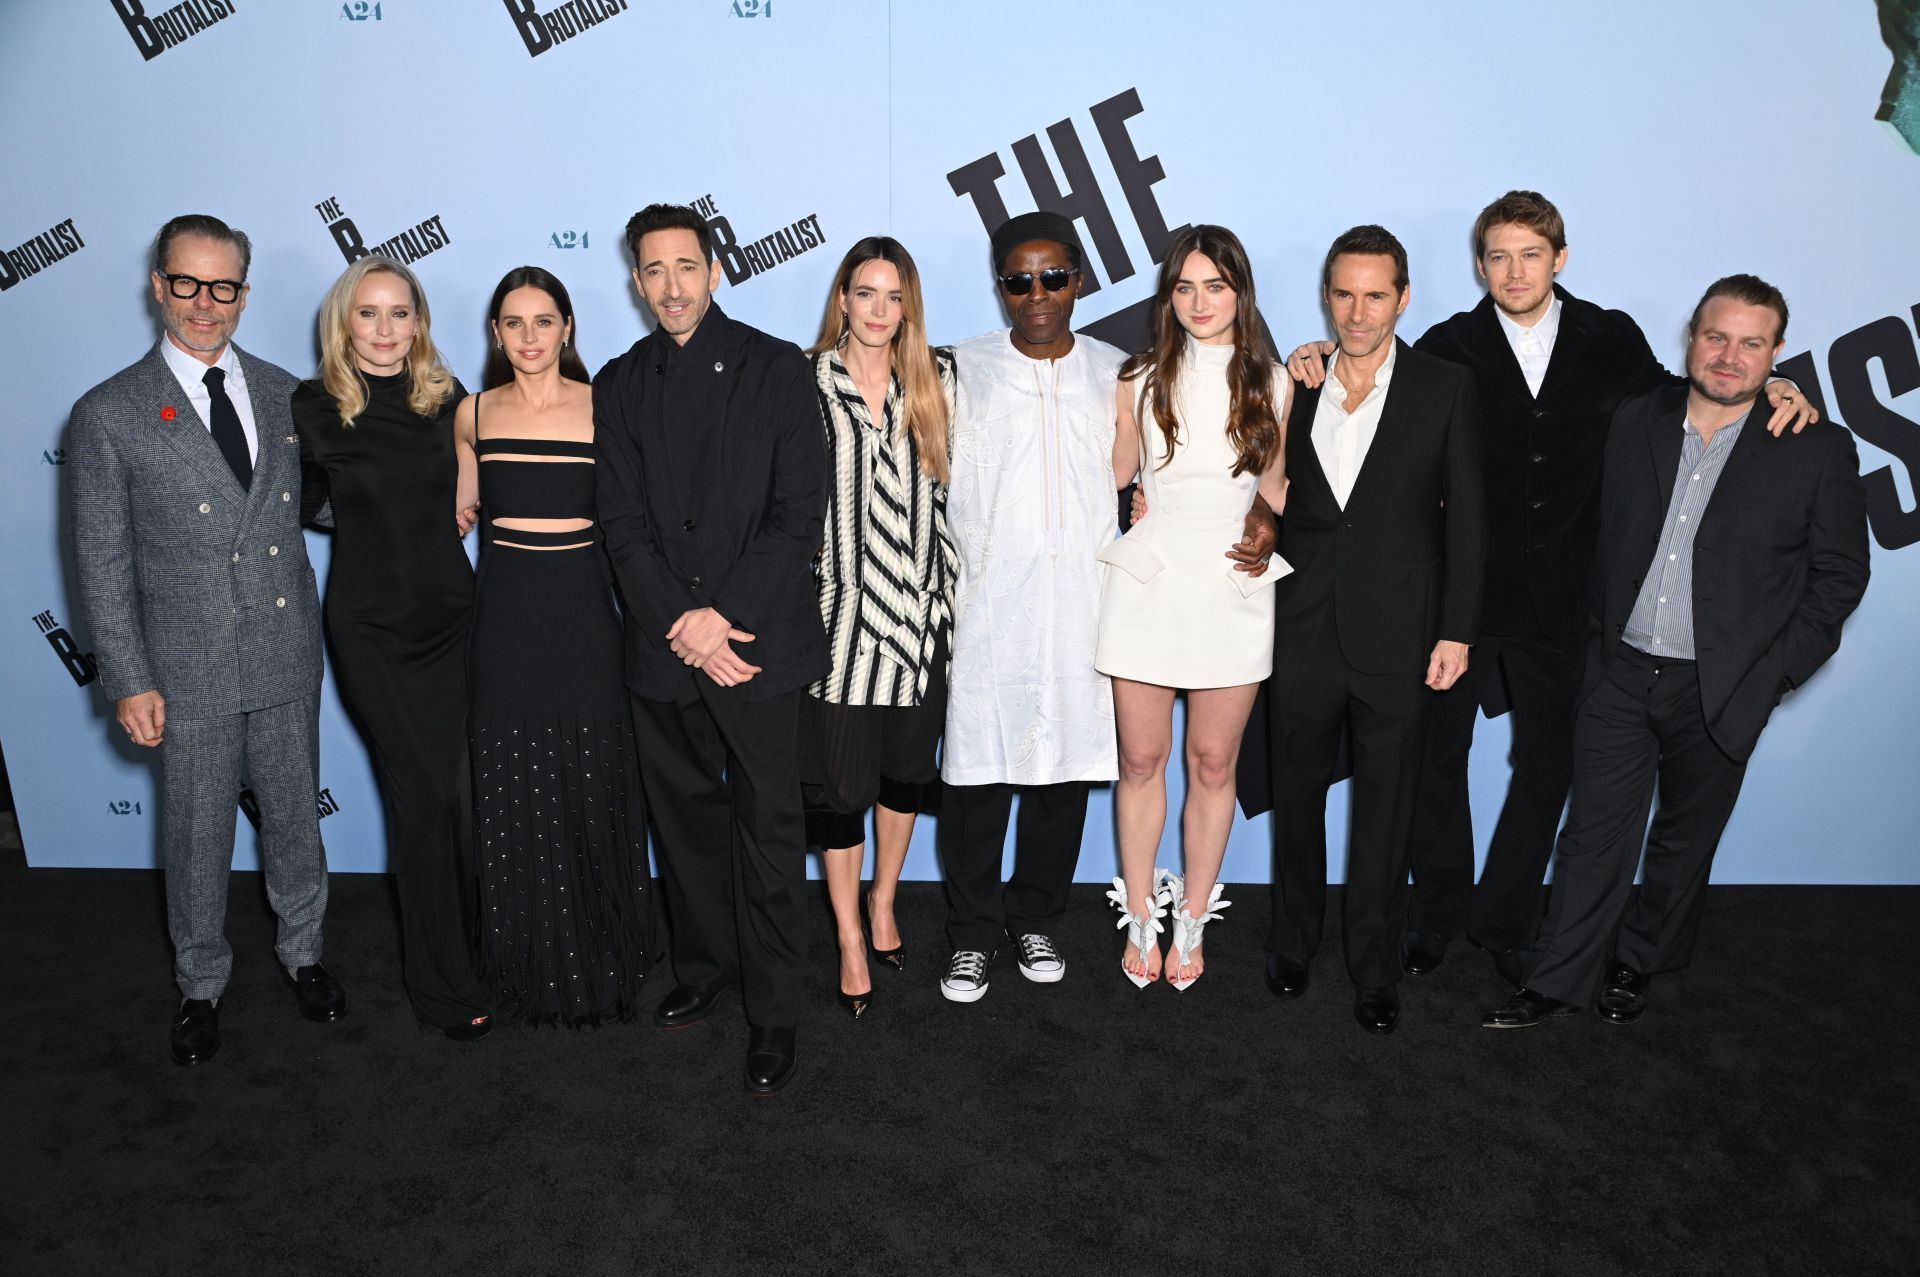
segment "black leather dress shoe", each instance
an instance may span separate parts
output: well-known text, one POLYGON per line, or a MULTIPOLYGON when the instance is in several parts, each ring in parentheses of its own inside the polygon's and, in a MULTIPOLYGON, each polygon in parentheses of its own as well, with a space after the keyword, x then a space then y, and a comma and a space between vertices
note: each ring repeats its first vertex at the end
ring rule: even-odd
POLYGON ((309 1020, 322 1023, 333 1022, 345 1016, 348 1006, 347 997, 341 985, 319 963, 295 969, 292 975, 301 1014, 309 1020))
POLYGON ((202 1063, 216 1054, 220 1046, 217 1000, 182 999, 170 1030, 169 1045, 173 1060, 181 1066, 202 1063))
POLYGON ((1574 1014, 1578 1009, 1573 1005, 1522 987, 1517 989, 1512 999, 1501 1007, 1486 1014, 1481 1021, 1481 1027, 1501 1029, 1532 1027, 1552 1018, 1574 1014))
POLYGON ((796 1030, 791 1027, 777 1028, 750 1026, 750 1043, 745 1068, 745 1080, 748 1091, 757 1095, 771 1095, 778 1092, 790 1082, 796 1070, 796 1030))
POLYGON ((1629 1024, 1638 1019, 1647 1008, 1649 978, 1615 958, 1608 968, 1597 1003, 1597 1012, 1604 1021, 1616 1024, 1629 1024))
POLYGON ((696 1023, 704 1018, 713 1008, 724 986, 707 986, 682 984, 671 990, 656 1008, 653 1017, 656 1024, 666 1028, 680 1028, 696 1023))
POLYGON ((1391 986, 1358 989, 1353 1009, 1356 1020, 1366 1032, 1383 1035, 1393 1032, 1398 1022, 1400 1006, 1396 988, 1391 986))
POLYGON ((1448 942, 1446 938, 1419 931, 1409 930, 1404 934, 1402 946, 1402 967, 1408 974, 1417 975, 1431 974, 1443 963, 1448 942))
POLYGON ((1292 999, 1302 996, 1307 990, 1311 974, 1307 965, 1294 962, 1278 954, 1269 953, 1266 958, 1265 976, 1268 989, 1277 997, 1292 999))

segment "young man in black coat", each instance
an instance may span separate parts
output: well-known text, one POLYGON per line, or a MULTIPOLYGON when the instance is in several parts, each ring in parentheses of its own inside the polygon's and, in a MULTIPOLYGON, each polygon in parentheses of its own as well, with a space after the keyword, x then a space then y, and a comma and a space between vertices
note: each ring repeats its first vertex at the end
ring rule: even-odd
POLYGON ((1758 737, 1776 704, 1831 657, 1868 581, 1869 561, 1864 495, 1851 435, 1831 424, 1776 438, 1752 420, 1789 313, 1779 290, 1750 275, 1734 275, 1712 284, 1689 320, 1688 387, 1660 387, 1627 400, 1614 417, 1606 448, 1595 564, 1594 625, 1577 725, 1571 806, 1556 849, 1555 885, 1546 924, 1526 961, 1525 986, 1482 1022, 1489 1028, 1527 1027, 1578 1008, 1606 969, 1598 1010, 1609 1022, 1630 1023, 1645 1009, 1648 977, 1689 964, 1712 862, 1758 737), (1637 899, 1627 902, 1645 843, 1644 877, 1637 899), (1659 800, 1649 833, 1647 818, 1657 783, 1659 800))
POLYGON ((798 348, 731 319, 711 300, 720 274, 706 221, 690 208, 656 203, 636 214, 626 227, 635 283, 656 319, 656 329, 600 371, 594 382, 598 510, 625 613, 626 665, 639 762, 659 840, 679 985, 658 1005, 656 1023, 677 1028, 704 1018, 725 986, 740 984, 751 1029, 745 1083, 755 1093, 777 1092, 793 1074, 804 932, 804 822, 797 759, 799 698, 805 685, 826 673, 830 660, 812 585, 811 562, 822 534, 826 489, 826 445, 810 368, 798 348))

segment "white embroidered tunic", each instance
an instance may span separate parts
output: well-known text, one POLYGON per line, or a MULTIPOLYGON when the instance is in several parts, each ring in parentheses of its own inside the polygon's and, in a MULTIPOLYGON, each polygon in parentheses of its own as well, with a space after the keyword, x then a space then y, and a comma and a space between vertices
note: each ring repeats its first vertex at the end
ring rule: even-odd
POLYGON ((1005 330, 968 340, 955 348, 957 390, 948 517, 959 560, 948 712, 941 773, 947 784, 1039 784, 1116 778, 1117 762, 1110 682, 1094 668, 1101 589, 1100 551, 1116 534, 1116 496, 1111 462, 1120 350, 1082 334, 1062 360, 1034 360, 1019 352, 1005 330))

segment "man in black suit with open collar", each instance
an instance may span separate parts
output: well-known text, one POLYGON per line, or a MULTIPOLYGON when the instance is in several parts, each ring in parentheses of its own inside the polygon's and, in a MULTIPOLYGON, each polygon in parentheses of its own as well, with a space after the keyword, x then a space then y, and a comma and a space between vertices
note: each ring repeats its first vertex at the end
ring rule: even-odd
POLYGON ((1383 1034, 1396 1027, 1410 824, 1432 700, 1464 674, 1479 627, 1487 538, 1476 390, 1467 370, 1406 347, 1393 332, 1410 299, 1405 248, 1381 226, 1360 226, 1335 239, 1323 267, 1323 290, 1339 339, 1325 386, 1296 394, 1287 425, 1287 496, 1278 551, 1295 571, 1277 586, 1274 668, 1269 684, 1277 858, 1266 978, 1276 996, 1304 994, 1324 922, 1326 883, 1325 801, 1343 732, 1351 741, 1354 788, 1343 923, 1346 964, 1358 991, 1354 1013, 1364 1029, 1383 1034))
POLYGON ((1596 619, 1577 724, 1571 805, 1558 842, 1551 908, 1513 1000, 1483 1018, 1486 1028, 1527 1027, 1578 1009, 1605 972, 1598 1010, 1615 1024, 1636 1020, 1646 1006, 1648 977, 1689 964, 1712 862, 1759 735, 1780 698, 1811 676, 1838 648, 1843 622, 1861 600, 1870 573, 1864 498, 1852 436, 1833 424, 1775 437, 1752 418, 1787 325, 1788 308, 1778 289, 1750 275, 1733 275, 1710 286, 1688 322, 1687 387, 1661 387, 1631 398, 1615 414, 1606 448, 1594 574, 1596 619), (1627 905, 1645 841, 1644 885, 1627 905), (1660 801, 1649 833, 1646 818, 1657 784, 1660 801))
POLYGON ((655 1022, 672 1029, 699 1021, 727 986, 740 984, 750 1029, 745 1084, 755 1094, 779 1091, 793 1074, 804 935, 804 826, 799 774, 798 702, 804 686, 828 672, 829 653, 814 593, 811 564, 822 535, 827 481, 825 439, 810 365, 796 347, 727 317, 711 299, 720 275, 707 222, 689 207, 655 204, 636 214, 626 227, 635 283, 656 319, 656 329, 594 378, 598 510, 625 611, 626 663, 638 758, 659 843, 678 983, 655 1010, 655 1022))

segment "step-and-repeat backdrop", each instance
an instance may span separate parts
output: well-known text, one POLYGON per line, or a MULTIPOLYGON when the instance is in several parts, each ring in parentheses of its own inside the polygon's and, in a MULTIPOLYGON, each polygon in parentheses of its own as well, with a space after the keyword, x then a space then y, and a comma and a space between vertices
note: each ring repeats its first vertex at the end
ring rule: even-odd
MULTIPOLYGON (((737 317, 802 343, 812 340, 840 252, 869 232, 899 236, 922 264, 934 338, 951 341, 1004 325, 986 262, 986 226, 1042 205, 1076 216, 1091 253, 1081 324, 1120 343, 1137 342, 1150 280, 1170 229, 1201 219, 1233 226, 1251 248, 1268 324, 1285 347, 1326 332, 1315 286, 1325 244, 1348 225, 1377 220, 1399 233, 1413 257, 1408 337, 1480 297, 1467 234, 1478 208, 1512 186, 1545 191, 1568 217, 1571 291, 1634 314, 1669 367, 1681 364, 1683 320, 1706 282, 1749 270, 1780 284, 1794 308, 1785 362, 1800 384, 1858 436, 1875 538, 1873 584, 1836 660, 1780 710, 1755 759, 1716 874, 1728 882, 1918 882, 1920 558, 1914 479, 1920 456, 1919 29, 1905 0, 1548 6, 1216 0, 1187 7, 1101 0, 150 0, 15 0, 0 7, 5 182, 0 188, 0 444, 0 735, 32 864, 148 867, 155 859, 154 759, 126 745, 98 691, 63 534, 63 439, 70 403, 156 340, 145 254, 168 215, 211 211, 250 233, 256 248, 241 345, 304 376, 315 370, 315 307, 351 256, 374 247, 409 260, 429 292, 444 352, 469 385, 482 368, 484 300, 504 270, 528 261, 556 270, 577 300, 579 347, 595 367, 645 332, 619 236, 628 215, 656 199, 695 204, 726 244, 722 304, 737 317)), ((379 804, 363 750, 329 683, 323 721, 322 831, 336 869, 382 870, 386 859, 379 804)), ((1504 791, 1507 730, 1483 721, 1474 766, 1475 815, 1484 842, 1504 791)), ((1225 877, 1266 881, 1271 847, 1264 818, 1235 828, 1225 877)), ((1097 800, 1078 872, 1089 881, 1116 872, 1109 807, 1097 800)), ((907 873, 937 877, 929 821, 921 823, 907 873)), ((250 822, 237 810, 240 866, 257 863, 250 822)), ((1329 804, 1334 848, 1344 843, 1344 789, 1329 804)), ((311 537, 323 583, 329 543, 311 537)))

